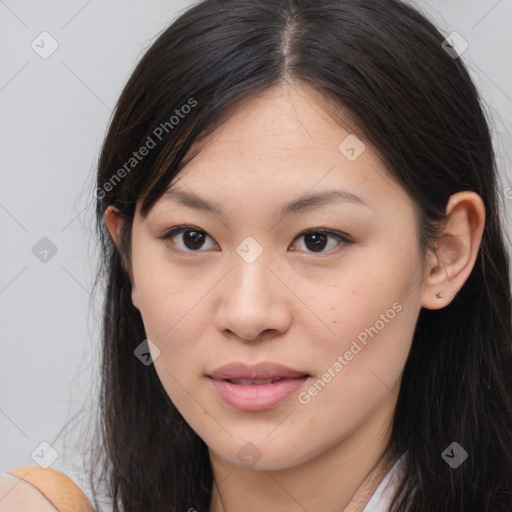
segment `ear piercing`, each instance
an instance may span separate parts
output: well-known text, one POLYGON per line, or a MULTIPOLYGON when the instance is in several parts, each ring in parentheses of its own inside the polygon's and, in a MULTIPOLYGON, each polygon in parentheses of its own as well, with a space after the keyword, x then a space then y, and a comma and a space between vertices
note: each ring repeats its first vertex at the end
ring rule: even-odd
MULTIPOLYGON (((437 298, 443 298, 444 296, 444 292, 442 291, 438 293, 437 294, 437 298)), ((443 265, 442 262, 439 262, 440 267, 446 272, 446 270, 443 265)))

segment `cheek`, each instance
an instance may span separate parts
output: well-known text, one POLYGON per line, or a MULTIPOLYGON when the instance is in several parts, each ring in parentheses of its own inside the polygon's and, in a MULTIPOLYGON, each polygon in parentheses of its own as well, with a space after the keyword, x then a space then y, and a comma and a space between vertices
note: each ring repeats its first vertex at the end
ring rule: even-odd
POLYGON ((359 379, 361 367, 367 370, 373 368, 389 368, 392 374, 406 358, 412 334, 412 330, 416 317, 416 309, 402 299, 401 300, 365 302, 358 310, 356 303, 351 309, 338 315, 336 321, 339 326, 334 328, 334 335, 323 337, 324 366, 329 369, 337 362, 341 364, 343 368, 338 365, 335 369, 339 373, 350 374, 359 379))
POLYGON ((321 358, 321 381, 337 381, 338 385, 331 386, 339 391, 350 381, 350 390, 343 388, 342 393, 355 393, 354 398, 366 396, 377 388, 392 388, 404 365, 408 355, 420 305, 420 288, 414 289, 413 284, 418 274, 416 260, 410 257, 399 260, 395 258, 380 258, 380 267, 373 261, 359 260, 361 271, 355 271, 340 281, 344 284, 336 290, 331 290, 329 295, 333 300, 320 299, 316 304, 326 312, 331 333, 322 327, 324 333, 319 341, 321 358))
POLYGON ((139 307, 147 335, 161 341, 172 335, 180 321, 194 314, 194 305, 204 293, 204 280, 190 278, 186 272, 180 271, 171 262, 158 242, 150 239, 144 239, 133 245, 132 260, 134 282, 139 303, 139 307))
MULTIPOLYGON (((380 314, 372 321, 360 319, 345 319, 354 335, 339 335, 336 339, 326 345, 319 355, 318 372, 298 398, 300 410, 316 423, 329 421, 333 424, 344 425, 351 430, 357 428, 366 417, 378 408, 380 404, 398 394, 401 374, 409 352, 412 333, 411 328, 415 318, 415 308, 399 303, 393 308, 376 309, 380 314), (382 312, 387 323, 379 317, 382 312)), ((324 428, 317 424, 315 428, 324 428)))
POLYGON ((199 279, 186 272, 177 271, 161 253, 152 254, 147 250, 133 256, 134 279, 140 304, 139 308, 147 337, 157 346, 160 352, 154 362, 157 373, 168 394, 179 401, 184 386, 188 386, 191 376, 196 376, 203 373, 201 354, 197 353, 197 343, 204 338, 203 331, 205 325, 211 325, 211 322, 205 321, 207 301, 204 291, 211 288, 218 279, 218 275, 199 279))
POLYGON ((419 291, 419 287, 415 294, 412 284, 415 278, 414 264, 400 261, 385 262, 381 259, 379 265, 373 258, 361 258, 350 268, 350 272, 338 278, 340 286, 332 287, 312 299, 315 307, 323 310, 328 325, 333 335, 324 337, 331 346, 336 344, 340 339, 345 340, 359 339, 364 345, 365 340, 378 332, 389 330, 389 326, 396 323, 395 319, 403 315, 400 311, 405 304, 415 300, 419 291))

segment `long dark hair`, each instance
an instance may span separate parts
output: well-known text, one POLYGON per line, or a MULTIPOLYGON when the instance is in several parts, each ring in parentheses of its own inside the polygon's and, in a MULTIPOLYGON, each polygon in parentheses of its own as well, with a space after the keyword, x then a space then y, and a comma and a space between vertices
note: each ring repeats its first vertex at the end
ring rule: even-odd
POLYGON ((444 36, 419 11, 397 0, 204 0, 182 13, 154 42, 141 59, 118 100, 100 155, 95 195, 97 223, 102 255, 96 283, 105 282, 102 334, 103 347, 98 446, 90 481, 94 488, 102 481, 116 511, 209 511, 213 480, 207 447, 179 413, 161 385, 153 365, 145 366, 133 354, 146 337, 140 313, 131 303, 131 286, 125 263, 130 262, 130 234, 137 200, 142 199, 141 215, 146 215, 184 165, 196 155, 188 149, 214 130, 237 104, 271 87, 284 83, 309 86, 323 101, 325 109, 358 136, 373 143, 395 180, 404 186, 416 203, 422 249, 431 248, 440 232, 449 196, 466 189, 480 194, 486 209, 486 223, 476 263, 466 283, 448 306, 438 310, 421 310, 403 375, 387 454, 397 457, 408 450, 405 475, 392 504, 392 511, 512 511, 512 308, 509 262, 501 226, 497 171, 489 127, 479 95, 462 61, 444 50, 444 36), (107 206, 114 205, 125 220, 119 251, 109 236, 103 220, 107 206), (468 459, 455 470, 440 455, 454 441, 468 451, 468 459))

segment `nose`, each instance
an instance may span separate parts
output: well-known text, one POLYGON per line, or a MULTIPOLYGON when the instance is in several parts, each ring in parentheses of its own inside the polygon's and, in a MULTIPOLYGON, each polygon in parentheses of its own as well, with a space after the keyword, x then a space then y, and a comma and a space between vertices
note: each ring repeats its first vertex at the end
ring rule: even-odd
POLYGON ((293 295, 283 282, 282 277, 278 279, 279 271, 272 268, 272 258, 266 257, 265 252, 254 261, 249 263, 237 254, 234 254, 233 267, 220 284, 219 291, 219 302, 215 318, 215 326, 224 336, 245 341, 265 340, 285 333, 290 327, 292 315, 291 310, 291 299, 293 295))

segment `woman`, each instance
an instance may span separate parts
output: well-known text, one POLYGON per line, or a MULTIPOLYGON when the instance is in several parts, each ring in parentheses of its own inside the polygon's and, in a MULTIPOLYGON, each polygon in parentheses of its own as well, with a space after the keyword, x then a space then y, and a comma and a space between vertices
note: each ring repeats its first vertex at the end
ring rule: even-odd
POLYGON ((92 485, 110 496, 113 511, 357 511, 512 511, 512 354, 510 271, 500 218, 496 168, 490 133, 475 88, 453 45, 413 8, 396 0, 206 0, 185 11, 151 46, 134 71, 119 100, 100 157, 96 192, 98 228, 104 254, 99 278, 107 283, 103 324, 102 438, 97 453, 104 473, 91 470, 92 485))

